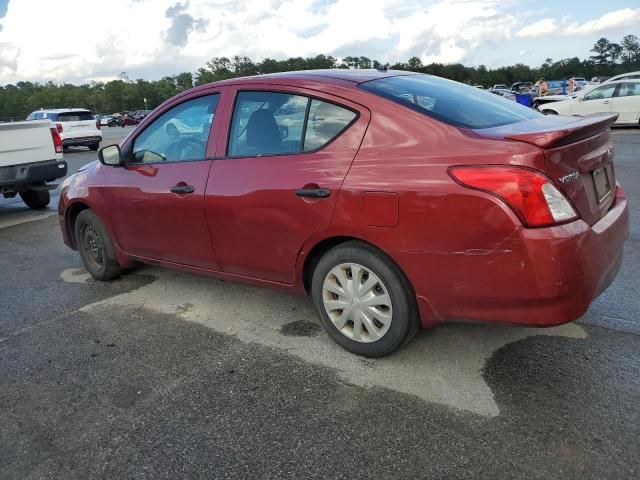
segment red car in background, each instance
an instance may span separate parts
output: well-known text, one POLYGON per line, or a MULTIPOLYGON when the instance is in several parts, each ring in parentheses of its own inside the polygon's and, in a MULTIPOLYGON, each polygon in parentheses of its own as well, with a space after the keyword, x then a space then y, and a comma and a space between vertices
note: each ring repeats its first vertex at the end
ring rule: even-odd
POLYGON ((609 128, 616 115, 577 117, 548 116, 486 92, 438 77, 406 72, 366 70, 331 70, 286 73, 229 80, 193 88, 165 102, 119 145, 104 147, 95 161, 64 182, 58 208, 64 243, 79 251, 85 267, 97 280, 110 280, 139 261, 311 294, 324 329, 343 347, 362 356, 384 356, 408 342, 419 329, 457 318, 545 326, 573 321, 584 314, 592 300, 612 281, 621 265, 623 242, 629 233, 626 195, 616 182, 609 128))

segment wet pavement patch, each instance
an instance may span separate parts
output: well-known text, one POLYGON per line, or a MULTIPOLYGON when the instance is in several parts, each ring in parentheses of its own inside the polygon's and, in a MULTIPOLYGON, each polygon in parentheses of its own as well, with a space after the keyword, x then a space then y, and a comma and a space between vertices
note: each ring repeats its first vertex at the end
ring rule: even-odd
POLYGON ((587 478, 637 478, 637 466, 640 462, 640 452, 637 447, 640 436, 640 362, 636 353, 640 347, 640 337, 588 327, 589 341, 568 338, 539 336, 526 338, 503 347, 494 353, 483 369, 483 376, 493 392, 501 413, 495 422, 505 438, 510 438, 514 453, 527 451, 531 462, 544 465, 552 471, 563 471, 570 479, 587 474, 587 478))
POLYGON ((311 337, 316 335, 320 332, 321 328, 317 323, 307 321, 303 320, 300 320, 292 322, 286 324, 281 327, 280 331, 283 335, 290 336, 307 337, 311 337))

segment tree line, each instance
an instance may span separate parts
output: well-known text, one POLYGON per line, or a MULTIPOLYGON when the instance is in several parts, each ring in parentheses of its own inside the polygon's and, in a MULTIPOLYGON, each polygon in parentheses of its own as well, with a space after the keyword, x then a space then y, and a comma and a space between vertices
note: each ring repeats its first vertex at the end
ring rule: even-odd
POLYGON ((618 43, 614 43, 605 38, 599 39, 590 51, 595 54, 586 59, 575 57, 555 61, 549 58, 537 69, 521 63, 493 69, 484 66, 468 67, 458 63, 451 64, 433 63, 424 65, 418 57, 412 57, 405 62, 386 64, 363 56, 338 59, 332 56, 322 55, 307 58, 293 57, 282 61, 268 58, 256 63, 246 56, 216 57, 194 73, 184 72, 154 81, 131 79, 123 71, 117 80, 79 85, 22 81, 0 87, 0 120, 21 120, 32 111, 42 108, 71 107, 89 108, 96 113, 110 113, 133 110, 153 109, 165 100, 182 91, 197 85, 242 76, 300 70, 343 68, 361 69, 387 67, 391 69, 405 70, 431 74, 474 85, 489 87, 495 84, 511 84, 518 81, 534 81, 540 78, 551 79, 560 79, 578 76, 589 79, 596 76, 610 76, 634 70, 640 70, 640 41, 636 35, 627 35, 618 43))

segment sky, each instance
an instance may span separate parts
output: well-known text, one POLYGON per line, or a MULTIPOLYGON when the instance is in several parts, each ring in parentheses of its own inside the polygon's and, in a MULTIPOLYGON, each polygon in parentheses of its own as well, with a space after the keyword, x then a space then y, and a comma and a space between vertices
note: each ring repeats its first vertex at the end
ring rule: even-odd
POLYGON ((113 79, 125 71, 132 78, 156 79, 186 71, 194 71, 216 56, 246 55, 256 61, 269 57, 279 59, 295 56, 314 56, 321 53, 337 57, 362 56, 392 63, 417 56, 425 63, 438 62, 493 67, 522 63, 538 66, 547 58, 588 57, 590 48, 602 36, 618 43, 625 34, 640 35, 640 0, 335 0, 9 0, 0 0, 0 85, 29 80, 80 83, 113 79))

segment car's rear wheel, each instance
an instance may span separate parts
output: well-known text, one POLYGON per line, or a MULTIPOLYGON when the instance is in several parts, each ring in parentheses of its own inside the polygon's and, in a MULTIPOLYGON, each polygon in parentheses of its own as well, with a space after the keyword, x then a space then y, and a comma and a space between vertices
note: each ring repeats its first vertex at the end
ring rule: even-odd
POLYGON ((110 280, 120 275, 122 270, 117 260, 114 244, 101 221, 91 210, 84 210, 79 213, 75 223, 75 240, 83 263, 88 272, 97 280, 105 281, 110 280))
POLYGON ((90 145, 89 144, 88 148, 93 151, 97 151, 99 148, 99 143, 95 143, 90 145))
MULTIPOLYGON (((48 206, 50 202, 50 195, 49 190, 32 190, 30 189, 23 192, 18 193, 22 199, 27 206, 32 209, 40 209, 44 208, 48 206)), ((42 186, 45 184, 44 183, 38 184, 42 186)))
POLYGON ((322 257, 314 272, 312 282, 312 296, 323 327, 338 344, 353 353, 369 357, 380 357, 388 354, 410 341, 418 330, 420 325, 414 293, 406 277, 393 261, 376 248, 360 241, 350 241, 333 248, 322 257))

